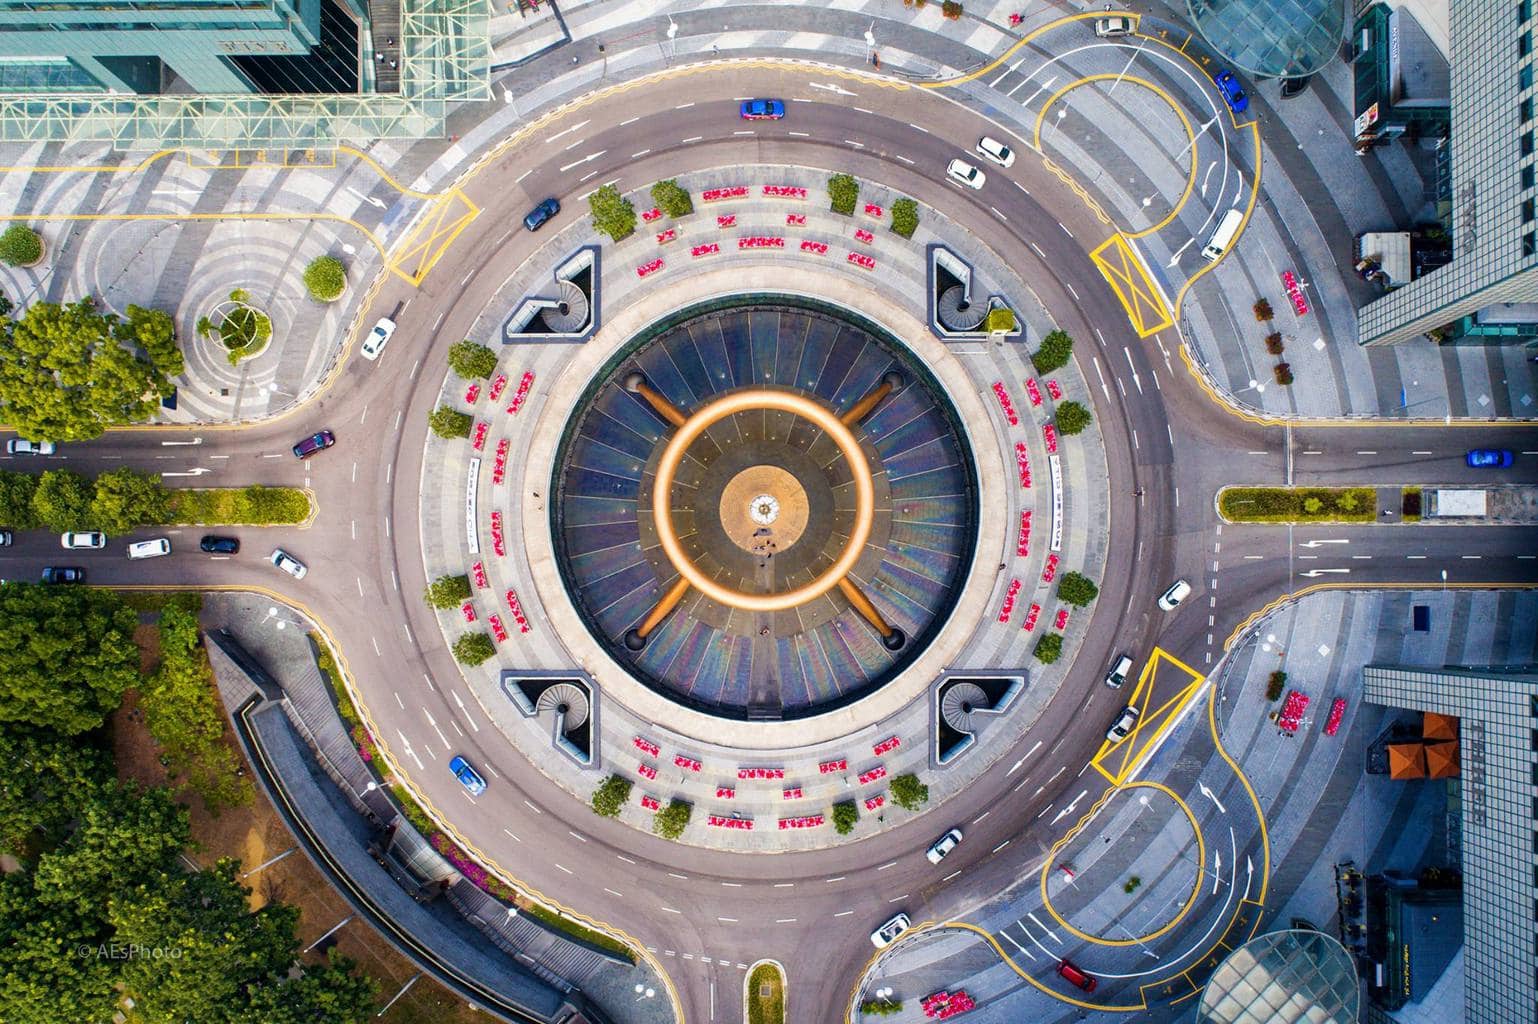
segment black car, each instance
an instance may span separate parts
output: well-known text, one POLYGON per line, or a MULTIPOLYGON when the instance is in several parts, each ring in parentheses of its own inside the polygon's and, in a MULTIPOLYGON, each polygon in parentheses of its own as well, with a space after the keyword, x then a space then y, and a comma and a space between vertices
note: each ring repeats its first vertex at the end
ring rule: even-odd
POLYGON ((523 222, 526 229, 532 232, 536 231, 550 219, 559 213, 561 208, 559 202, 552 197, 539 202, 526 216, 523 222))
POLYGON ((200 550, 206 553, 231 554, 238 553, 240 546, 238 539, 230 537, 222 537, 211 535, 202 538, 200 542, 200 550))
POLYGON ((47 567, 42 570, 41 583, 83 583, 85 579, 85 569, 78 567, 47 567))
POLYGON ((318 452, 335 445, 335 436, 330 430, 323 430, 301 440, 293 446, 292 451, 297 458, 306 459, 318 452))

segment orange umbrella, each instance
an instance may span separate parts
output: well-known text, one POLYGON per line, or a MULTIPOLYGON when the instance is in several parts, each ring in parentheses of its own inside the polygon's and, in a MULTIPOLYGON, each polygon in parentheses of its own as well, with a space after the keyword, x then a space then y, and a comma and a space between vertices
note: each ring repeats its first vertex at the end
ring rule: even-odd
POLYGON ((1445 778, 1458 776, 1460 772, 1459 751, 1458 744, 1453 742, 1442 742, 1426 745, 1425 750, 1429 778, 1445 778))
POLYGON ((1394 779, 1403 779, 1422 778, 1426 776, 1426 767, 1423 747, 1420 743, 1391 745, 1387 748, 1390 766, 1390 777, 1394 779))
POLYGON ((1428 740, 1453 740, 1457 738, 1458 720, 1454 717, 1437 713, 1427 712, 1423 716, 1423 725, 1422 736, 1428 740))

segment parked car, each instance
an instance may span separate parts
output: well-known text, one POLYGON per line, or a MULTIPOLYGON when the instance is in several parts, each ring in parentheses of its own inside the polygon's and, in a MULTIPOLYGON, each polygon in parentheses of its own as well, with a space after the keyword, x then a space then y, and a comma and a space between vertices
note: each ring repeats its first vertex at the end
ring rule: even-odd
POLYGON ((1113 744, 1119 743, 1129 735, 1140 716, 1140 711, 1132 705, 1127 705, 1123 709, 1105 735, 1107 740, 1113 744))
POLYGON ((487 788, 484 780, 475 770, 463 756, 457 755, 451 759, 449 766, 451 771, 472 795, 481 795, 487 788))
POLYGON ((911 927, 911 921, 906 913, 899 913, 883 924, 869 936, 875 948, 883 949, 892 944, 900 935, 911 927))
POLYGON ((976 167, 958 158, 950 161, 946 170, 948 176, 959 183, 974 190, 982 188, 986 182, 986 175, 976 167))
POLYGON ((959 828, 951 828, 937 839, 926 851, 926 857, 930 863, 938 865, 962 840, 963 834, 959 828))
POLYGON ((74 531, 61 534, 61 546, 67 550, 92 550, 105 548, 107 541, 105 534, 97 531, 74 531))
POLYGON ((41 574, 41 582, 49 584, 76 583, 83 583, 85 579, 85 569, 78 567, 45 567, 41 574))
POLYGON ((297 580, 303 579, 307 574, 307 567, 297 559, 279 547, 270 554, 270 560, 274 565, 297 580))
POLYGON ((984 136, 977 143, 975 149, 981 155, 1002 167, 1007 168, 1011 166, 1015 159, 1015 154, 1009 147, 991 137, 984 136))
POLYGON ((53 441, 32 441, 14 437, 6 442, 6 450, 9 455, 32 455, 47 456, 55 454, 56 447, 53 441))
POLYGON ((294 455, 301 459, 306 459, 318 452, 335 445, 335 435, 329 430, 323 430, 301 440, 294 445, 292 450, 294 455))
POLYGON ((13 536, 10 530, 0 529, 0 547, 13 545, 13 536))
POLYGON ((1094 992, 1098 983, 1096 978, 1088 974, 1068 960, 1064 959, 1059 962, 1057 970, 1058 974, 1076 987, 1087 993, 1094 992))
POLYGON ((1510 468, 1514 462, 1514 453, 1506 449, 1473 449, 1466 452, 1466 464, 1471 468, 1510 468))
POLYGON ((1248 109, 1248 98, 1237 78, 1230 69, 1220 69, 1214 76, 1213 80, 1229 109, 1235 114, 1242 114, 1248 109))
POLYGON ((379 319, 363 342, 360 350, 363 357, 371 361, 376 360, 393 335, 397 325, 388 317, 379 319))
POLYGON ((1191 585, 1184 579, 1180 579, 1170 586, 1158 599, 1158 606, 1163 610, 1172 612, 1192 591, 1191 585))
POLYGON ((559 213, 561 208, 559 202, 553 197, 542 200, 525 216, 523 222, 526 229, 531 232, 539 230, 545 223, 559 213))
POLYGON ((203 537, 200 542, 200 550, 206 553, 229 554, 239 553, 240 543, 237 538, 209 535, 203 537))
POLYGON ((748 120, 775 120, 783 118, 785 113, 784 103, 780 100, 760 98, 743 101, 740 106, 740 118, 748 120))
POLYGON ((169 539, 162 537, 128 544, 127 554, 129 559, 142 559, 164 556, 171 554, 171 545, 169 539))
POLYGON ((1130 35, 1133 30, 1133 22, 1131 18, 1124 16, 1110 16, 1095 19, 1095 33, 1097 37, 1108 38, 1130 35))
POLYGON ((1125 682, 1134 664, 1130 656, 1122 655, 1113 664, 1105 678, 1106 685, 1119 689, 1125 682))

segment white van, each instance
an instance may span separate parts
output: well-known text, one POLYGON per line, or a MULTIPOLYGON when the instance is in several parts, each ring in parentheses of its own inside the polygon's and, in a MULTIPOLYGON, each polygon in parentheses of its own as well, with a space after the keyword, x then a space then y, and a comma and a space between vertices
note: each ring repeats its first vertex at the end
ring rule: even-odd
POLYGON ((1243 220, 1243 213, 1237 209, 1230 209, 1223 216, 1202 251, 1203 258, 1210 262, 1215 262, 1225 254, 1232 243, 1243 220))
POLYGON ((171 546, 168 538, 163 537, 129 544, 127 549, 128 559, 143 559, 163 556, 171 553, 171 546))

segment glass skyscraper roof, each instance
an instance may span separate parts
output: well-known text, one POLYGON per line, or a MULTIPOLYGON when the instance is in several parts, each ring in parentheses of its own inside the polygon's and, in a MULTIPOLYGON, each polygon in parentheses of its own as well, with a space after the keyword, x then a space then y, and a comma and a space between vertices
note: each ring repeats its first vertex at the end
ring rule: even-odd
POLYGON ((1335 56, 1343 38, 1345 6, 1340 0, 1186 0, 1190 17, 1204 38, 1222 58, 1240 70, 1253 75, 1276 77, 1299 77, 1315 72, 1335 56))
POLYGON ((1358 982, 1351 957, 1338 941, 1326 934, 1307 930, 1284 930, 1261 935, 1234 950, 1212 974, 1203 991, 1196 1018, 1199 1024, 1357 1024, 1359 1009, 1358 982))

